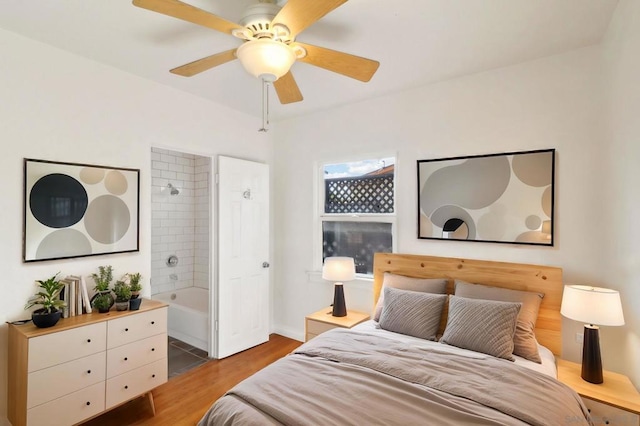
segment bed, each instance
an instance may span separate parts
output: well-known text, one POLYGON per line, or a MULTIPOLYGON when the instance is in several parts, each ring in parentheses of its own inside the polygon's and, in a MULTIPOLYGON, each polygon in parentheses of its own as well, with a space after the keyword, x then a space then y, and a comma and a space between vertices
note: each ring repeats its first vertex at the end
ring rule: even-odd
POLYGON ((240 383, 215 402, 198 425, 403 425, 426 424, 451 425, 592 425, 587 410, 576 393, 556 379, 555 357, 561 351, 561 327, 562 269, 553 267, 426 256, 377 253, 374 262, 374 319, 350 329, 330 330, 304 344, 291 354, 279 360, 240 383))

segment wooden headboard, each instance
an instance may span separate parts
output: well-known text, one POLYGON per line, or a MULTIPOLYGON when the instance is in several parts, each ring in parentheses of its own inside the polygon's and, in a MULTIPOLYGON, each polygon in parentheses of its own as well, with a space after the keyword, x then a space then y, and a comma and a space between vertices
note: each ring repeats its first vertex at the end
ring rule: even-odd
POLYGON ((455 279, 498 287, 544 293, 544 297, 541 304, 535 330, 536 337, 539 343, 548 348, 556 355, 560 356, 562 347, 561 326, 562 322, 560 312, 563 289, 561 268, 547 266, 476 260, 415 255, 383 253, 376 253, 374 259, 374 306, 378 299, 382 286, 384 273, 388 272, 400 275, 422 278, 449 278, 447 293, 453 294, 455 279))

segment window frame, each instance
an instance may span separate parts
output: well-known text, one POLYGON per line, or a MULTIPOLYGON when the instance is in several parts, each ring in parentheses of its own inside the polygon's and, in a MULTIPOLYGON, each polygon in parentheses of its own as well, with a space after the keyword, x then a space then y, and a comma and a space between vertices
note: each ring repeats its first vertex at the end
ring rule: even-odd
MULTIPOLYGON (((386 151, 363 155, 327 159, 315 162, 314 169, 314 207, 313 270, 321 271, 323 264, 323 222, 364 222, 391 223, 392 252, 397 252, 397 192, 398 170, 398 157, 397 152, 386 151), (324 213, 325 190, 324 167, 330 164, 339 164, 370 160, 378 158, 380 159, 394 157, 394 184, 393 199, 394 213, 324 213)), ((368 279, 372 278, 373 274, 363 274, 357 273, 355 277, 368 279)))

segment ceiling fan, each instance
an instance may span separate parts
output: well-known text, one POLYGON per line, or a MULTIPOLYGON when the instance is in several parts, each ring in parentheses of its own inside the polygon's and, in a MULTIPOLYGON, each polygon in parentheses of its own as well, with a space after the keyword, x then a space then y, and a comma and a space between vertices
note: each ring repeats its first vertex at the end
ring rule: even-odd
POLYGON ((290 70, 296 60, 316 66, 365 82, 369 81, 379 67, 379 62, 365 58, 296 41, 296 37, 303 31, 328 13, 345 3, 348 0, 288 0, 284 6, 279 6, 275 0, 259 0, 259 3, 249 6, 238 24, 178 0, 133 0, 133 5, 210 28, 241 39, 245 42, 237 48, 215 54, 178 67, 169 71, 175 74, 190 77, 238 58, 245 69, 251 74, 267 82, 272 82, 281 103, 286 104, 301 101, 303 97, 290 70))

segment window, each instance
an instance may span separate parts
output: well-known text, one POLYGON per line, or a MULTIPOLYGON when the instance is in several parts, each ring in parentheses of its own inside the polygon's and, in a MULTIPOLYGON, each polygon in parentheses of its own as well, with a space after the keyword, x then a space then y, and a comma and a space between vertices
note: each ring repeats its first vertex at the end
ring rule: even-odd
POLYGON ((321 166, 322 173, 320 197, 320 223, 322 238, 322 258, 333 256, 346 256, 354 258, 357 274, 373 275, 373 255, 377 252, 392 252, 395 223, 395 198, 394 193, 395 171, 395 157, 385 157, 352 162, 325 164, 321 166))

